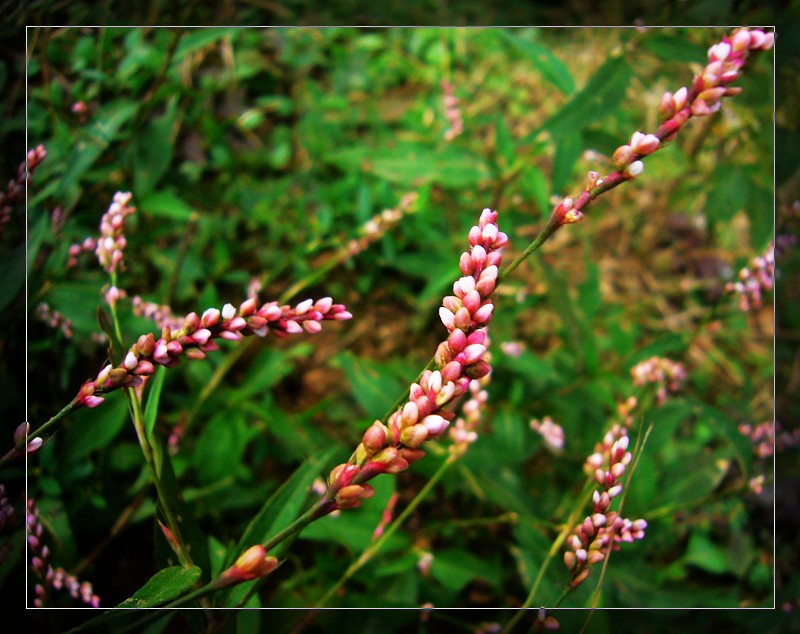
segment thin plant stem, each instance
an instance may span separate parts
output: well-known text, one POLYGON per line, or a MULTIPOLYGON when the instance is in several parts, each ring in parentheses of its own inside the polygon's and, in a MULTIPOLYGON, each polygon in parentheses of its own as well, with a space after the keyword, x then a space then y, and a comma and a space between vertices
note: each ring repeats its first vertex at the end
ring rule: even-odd
POLYGON ((365 549, 356 561, 352 563, 339 579, 320 599, 315 602, 317 608, 323 607, 338 590, 359 570, 371 560, 394 534, 417 507, 427 496, 438 482, 459 458, 454 454, 450 454, 443 462, 414 498, 386 529, 382 535, 365 549))

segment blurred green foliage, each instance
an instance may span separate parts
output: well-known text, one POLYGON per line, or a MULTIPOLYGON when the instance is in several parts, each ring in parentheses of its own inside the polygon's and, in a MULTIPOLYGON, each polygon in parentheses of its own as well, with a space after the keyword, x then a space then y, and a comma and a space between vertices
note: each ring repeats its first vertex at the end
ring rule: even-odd
MULTIPOLYGON (((660 96, 689 83, 724 29, 621 30, 296 28, 36 28, 29 33, 28 137, 49 152, 31 183, 28 217, 28 315, 43 300, 73 323, 72 340, 32 318, 28 326, 28 412, 33 425, 57 412, 102 365, 106 351, 93 340, 104 278, 91 253, 67 269, 67 247, 93 234, 115 190, 132 191, 137 212, 130 222, 122 287, 181 314, 244 299, 253 276, 268 300, 312 279, 297 299, 330 295, 347 306, 355 318, 297 343, 269 339, 246 351, 214 389, 203 391, 235 346, 167 372, 153 432, 166 443, 171 434, 182 433, 171 462, 199 548, 208 553, 203 577, 223 569, 244 546, 269 537, 309 506, 312 480, 346 458, 372 420, 381 416, 425 364, 444 335, 435 310, 458 274, 458 257, 483 206, 497 209, 513 255, 525 248, 550 212, 552 197, 579 193, 590 168, 608 174, 611 152, 636 130, 655 130, 660 96), (416 208, 360 254, 314 278, 376 213, 395 207, 407 192, 417 192, 416 208), (464 122, 464 134, 446 142, 442 80, 452 82, 464 122), (49 215, 59 205, 66 215, 63 227, 54 232, 49 215)), ((772 469, 757 459, 736 426, 772 418, 772 314, 742 315, 722 292, 723 283, 771 240, 773 190, 772 57, 755 55, 737 83, 745 89, 717 115, 690 123, 674 143, 647 159, 644 175, 594 202, 583 224, 567 227, 501 285, 491 330, 493 367, 489 406, 480 439, 332 606, 513 608, 523 601, 583 483, 582 463, 617 415, 616 405, 634 393, 629 369, 654 354, 682 361, 690 371, 686 393, 640 412, 633 431, 653 427, 626 497, 624 515, 648 519, 647 537, 613 555, 599 595, 601 607, 767 607, 773 603, 771 503, 746 491, 749 478, 772 469), (549 415, 565 429, 566 451, 553 455, 528 421, 549 415), (426 550, 435 555, 429 575, 416 568, 426 550), (521 356, 505 354, 500 343, 521 342, 521 356)), ((154 499, 121 393, 96 409, 78 411, 29 463, 29 492, 46 518, 54 561, 90 580, 107 607, 133 596, 166 562, 164 538, 154 530, 154 499)), ((392 491, 403 508, 445 457, 433 449, 407 473, 376 479, 376 496, 361 507, 314 523, 283 554, 285 561, 246 605, 307 608, 323 595, 367 545, 392 491)), ((559 553, 542 581, 535 604, 552 605, 569 579, 559 553)), ((122 301, 125 342, 157 329, 122 301)), ((21 386, 17 368, 4 367, 0 390, 6 415, 21 386)), ((315 616, 317 626, 339 632, 354 618, 346 613, 326 612, 315 616)), ((599 570, 568 601, 569 608, 590 605, 599 570)), ((282 631, 307 618, 307 613, 283 612, 270 625, 282 631)), ((24 303, 20 287, 3 286, 3 306, 24 303)), ((212 599, 230 606, 245 598, 246 585, 212 599)), ((618 631, 610 617, 597 614, 591 631, 618 631)), ((162 570, 170 588, 188 586, 187 575, 162 570)), ((415 625, 420 615, 400 613, 393 632, 415 625)), ((237 627, 255 632, 252 614, 240 613, 237 627)), ((558 613, 565 632, 582 613, 558 613)), ((9 251, 1 270, 8 271, 20 254, 9 251)))

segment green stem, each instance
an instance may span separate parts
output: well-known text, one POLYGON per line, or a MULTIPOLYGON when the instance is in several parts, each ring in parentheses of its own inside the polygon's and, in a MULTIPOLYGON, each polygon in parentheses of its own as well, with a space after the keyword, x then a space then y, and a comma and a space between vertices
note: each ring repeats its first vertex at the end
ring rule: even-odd
POLYGON ((368 546, 357 560, 351 564, 335 584, 316 603, 316 608, 322 608, 350 578, 371 560, 433 489, 436 484, 459 458, 454 454, 450 454, 442 463, 437 470, 415 497, 388 527, 380 538, 368 546))
MULTIPOLYGON (((540 568, 533 585, 527 597, 514 616, 504 627, 501 634, 509 633, 525 614, 527 609, 531 607, 540 584, 548 567, 560 550, 564 542, 580 519, 586 505, 591 498, 594 480, 591 478, 587 478, 577 504, 575 505, 571 514, 560 533, 551 546, 545 559, 540 568)), ((569 592, 565 591, 553 607, 559 605, 569 592)))

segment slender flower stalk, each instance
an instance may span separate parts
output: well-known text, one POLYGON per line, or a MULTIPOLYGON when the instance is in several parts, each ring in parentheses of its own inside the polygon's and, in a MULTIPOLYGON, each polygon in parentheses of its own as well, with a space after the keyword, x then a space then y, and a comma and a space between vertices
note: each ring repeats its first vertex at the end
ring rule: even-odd
POLYGON ((586 460, 588 470, 594 468, 594 477, 600 488, 594 491, 592 498, 593 504, 593 513, 585 518, 566 541, 570 548, 564 555, 564 563, 570 570, 569 589, 574 589, 590 575, 590 566, 602 562, 611 550, 618 550, 620 542, 632 542, 637 539, 643 539, 647 522, 641 518, 633 521, 621 517, 617 511, 611 509, 612 500, 622 493, 622 479, 632 459, 632 453, 628 451, 629 440, 625 426, 615 425, 605 436, 602 442, 598 444, 597 451, 586 460))
POLYGON ((625 182, 634 179, 643 173, 645 158, 663 147, 672 140, 691 118, 706 116, 721 109, 721 98, 738 95, 742 89, 731 85, 739 76, 750 54, 772 48, 774 41, 774 34, 755 29, 738 29, 708 50, 708 64, 693 80, 689 87, 682 87, 674 93, 666 92, 662 98, 659 109, 663 122, 654 133, 634 132, 628 143, 617 148, 613 154, 613 160, 616 170, 604 177, 594 171, 589 171, 583 191, 579 194, 565 197, 555 207, 548 222, 531 245, 505 268, 503 276, 510 274, 530 253, 561 227, 581 220, 585 209, 599 196, 625 182))
POLYGON ((157 365, 172 367, 179 364, 182 357, 190 359, 204 359, 208 352, 220 349, 215 339, 238 341, 246 336, 255 335, 263 338, 270 332, 280 337, 306 332, 314 334, 321 330, 323 320, 346 320, 352 317, 342 304, 333 304, 332 299, 327 297, 315 302, 309 299, 300 303, 295 307, 279 306, 277 302, 268 302, 259 308, 253 299, 245 300, 238 309, 228 303, 221 309, 207 309, 201 317, 192 312, 184 318, 182 328, 174 331, 166 325, 159 340, 152 334, 142 335, 128 351, 118 366, 106 365, 95 378, 84 383, 78 394, 78 404, 88 407, 95 407, 103 401, 102 395, 117 389, 127 387, 139 387, 148 376, 152 375, 157 365))

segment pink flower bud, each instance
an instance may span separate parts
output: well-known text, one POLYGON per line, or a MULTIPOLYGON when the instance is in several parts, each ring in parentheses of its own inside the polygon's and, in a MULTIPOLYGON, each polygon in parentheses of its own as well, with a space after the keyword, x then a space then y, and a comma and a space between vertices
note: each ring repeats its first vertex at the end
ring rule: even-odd
POLYGON ((456 354, 462 351, 467 346, 467 337, 463 330, 453 329, 447 340, 447 345, 452 353, 456 354))
POLYGON ((708 55, 710 61, 724 61, 731 54, 731 45, 726 42, 721 42, 709 48, 708 55))
POLYGON ((448 382, 454 382, 460 378, 462 373, 462 365, 457 361, 451 361, 444 366, 441 370, 443 381, 448 382))
POLYGON ((301 315, 308 311, 313 305, 313 299, 306 299, 298 304, 295 309, 295 313, 298 315, 301 315))
POLYGON ((417 424, 419 416, 419 409, 415 402, 410 401, 403 406, 400 421, 401 426, 405 427, 417 424))
POLYGON ((473 226, 470 230, 469 234, 468 239, 470 245, 474 246, 480 243, 482 236, 482 232, 479 226, 473 226))
POLYGON ((469 365, 474 363, 480 359, 486 353, 487 347, 481 344, 471 344, 464 349, 464 365, 469 365))
POLYGON ((427 428, 429 437, 436 437, 445 431, 449 425, 449 421, 439 415, 429 415, 422 421, 423 425, 427 428))
POLYGON ((472 275, 475 270, 475 262, 469 253, 463 252, 460 257, 459 266, 460 271, 464 275, 472 275))
POLYGON ((303 322, 303 326, 308 333, 315 334, 322 330, 322 326, 319 321, 311 320, 307 320, 303 322))
POLYGON ((462 299, 462 302, 465 308, 466 307, 470 314, 474 314, 480 307, 481 303, 481 294, 476 290, 472 290, 467 292, 462 299))
POLYGON ((256 309, 257 305, 255 298, 249 298, 243 302, 240 306, 239 311, 239 316, 248 316, 254 313, 256 309))
POLYGON ((315 309, 324 315, 328 313, 332 306, 333 302, 331 297, 324 297, 317 301, 315 305, 314 304, 315 309))
POLYGON ((471 320, 471 316, 469 310, 465 307, 463 307, 458 310, 454 316, 454 327, 465 330, 470 327, 471 320))
POLYGON ((129 351, 126 356, 123 364, 125 368, 130 371, 136 368, 138 361, 136 357, 133 353, 129 351))
POLYGON ((428 436, 428 431, 425 425, 419 424, 404 428, 401 432, 400 437, 401 443, 406 446, 413 448, 419 447, 424 442, 428 436))
MULTIPOLYGON (((471 259, 477 267, 482 267, 485 265, 487 257, 487 253, 485 249, 482 245, 478 244, 473 247, 471 254, 471 259)), ((465 275, 471 276, 474 271, 475 267, 473 267, 473 271, 465 275)), ((484 228, 484 237, 487 230, 484 228)))
POLYGON ((494 305, 490 302, 482 306, 474 313, 473 318, 476 323, 480 325, 484 325, 488 324, 491 320, 493 315, 494 305))
POLYGON ((731 39, 731 43, 733 51, 738 52, 749 49, 751 39, 751 35, 745 28, 736 32, 731 39))
POLYGON ((192 336, 194 340, 198 343, 202 345, 206 343, 211 336, 211 332, 207 328, 202 328, 195 332, 192 336))
POLYGON ((617 148, 613 154, 612 159, 617 168, 621 168, 627 165, 632 160, 634 153, 632 149, 629 145, 624 145, 617 148))
POLYGON ((634 177, 638 176, 643 172, 644 168, 644 164, 639 160, 633 162, 625 169, 624 173, 630 177, 634 177))
POLYGON ((455 329, 454 314, 448 308, 444 307, 439 307, 439 315, 441 320, 443 324, 447 329, 451 331, 455 329))
POLYGON ((296 321, 292 320, 286 320, 285 327, 285 331, 289 334, 298 334, 303 332, 302 328, 296 321))

